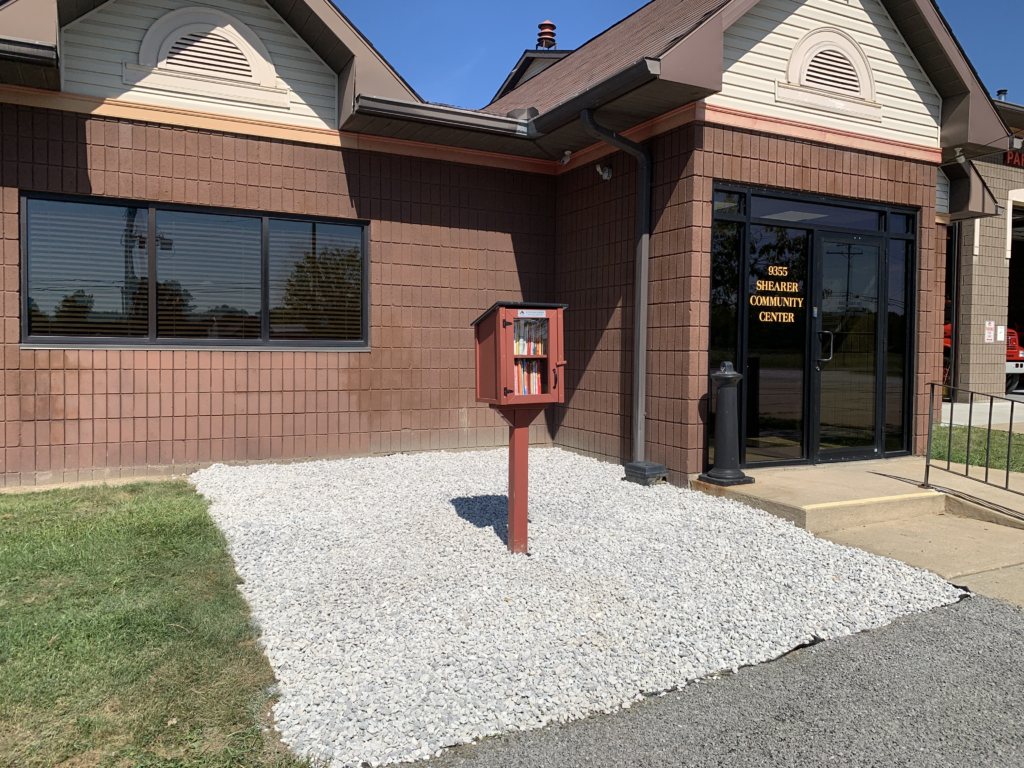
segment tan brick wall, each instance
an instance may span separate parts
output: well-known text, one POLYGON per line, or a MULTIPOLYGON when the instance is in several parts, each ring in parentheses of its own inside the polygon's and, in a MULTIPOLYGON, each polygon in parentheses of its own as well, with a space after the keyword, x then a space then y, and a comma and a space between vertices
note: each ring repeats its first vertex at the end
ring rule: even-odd
MULTIPOLYGON (((3 265, 3 343, 0 347, 4 428, 0 434, 0 474, 7 486, 190 469, 202 464, 505 445, 508 430, 496 415, 475 403, 472 318, 497 299, 553 299, 554 180, 534 175, 374 153, 309 146, 4 105, 0 107, 0 219, 3 265), (19 346, 19 190, 93 195, 371 220, 371 353, 321 351, 192 351, 22 350, 19 346)), ((551 442, 543 424, 537 424, 534 440, 551 442)))
MULTIPOLYGON (((961 276, 958 387, 1000 396, 1005 390, 1005 343, 988 343, 984 341, 985 322, 989 320, 1005 327, 1007 320, 1010 260, 1006 258, 1006 215, 965 222, 961 229, 961 276), (975 227, 980 227, 979 248, 975 252, 975 227)), ((1009 191, 1024 189, 1024 169, 1003 165, 1003 154, 973 162, 1001 207, 1007 205, 1009 191)))
MULTIPOLYGON (((703 468, 710 275, 710 238, 712 185, 718 180, 907 206, 920 209, 917 291, 915 397, 915 451, 923 451, 927 421, 927 383, 941 379, 944 262, 936 252, 935 199, 935 166, 730 128, 692 124, 656 138, 649 145, 656 163, 650 275, 647 456, 669 467, 674 483, 703 468)), ((610 460, 627 461, 630 456, 629 384, 631 376, 634 162, 620 153, 608 159, 616 174, 611 182, 603 182, 590 166, 560 177, 558 189, 558 297, 572 304, 574 323, 567 319, 568 377, 575 387, 565 408, 553 415, 556 443, 610 460)))

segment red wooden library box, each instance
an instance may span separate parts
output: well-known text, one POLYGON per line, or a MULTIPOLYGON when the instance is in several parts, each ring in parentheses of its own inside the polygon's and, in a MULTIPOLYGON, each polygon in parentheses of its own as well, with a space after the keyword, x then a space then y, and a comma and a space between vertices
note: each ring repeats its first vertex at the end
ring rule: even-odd
POLYGON ((476 399, 500 409, 522 407, 544 408, 548 404, 565 402, 564 372, 563 319, 564 304, 497 302, 474 322, 476 362, 476 399))

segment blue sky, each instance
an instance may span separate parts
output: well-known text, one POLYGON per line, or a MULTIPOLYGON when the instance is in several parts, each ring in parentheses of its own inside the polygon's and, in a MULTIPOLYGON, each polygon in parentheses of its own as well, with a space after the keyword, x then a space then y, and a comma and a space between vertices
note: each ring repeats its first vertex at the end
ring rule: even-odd
MULTIPOLYGON (((521 0, 515 4, 482 0, 334 0, 344 12, 426 100, 477 109, 488 103, 524 50, 535 45, 538 23, 550 18, 556 25, 560 49, 578 46, 643 5, 642 0, 521 0)), ((1024 104, 1024 64, 1014 61, 1024 26, 1024 0, 939 0, 939 5, 993 96, 998 88, 1010 89, 1009 100, 1024 104)))

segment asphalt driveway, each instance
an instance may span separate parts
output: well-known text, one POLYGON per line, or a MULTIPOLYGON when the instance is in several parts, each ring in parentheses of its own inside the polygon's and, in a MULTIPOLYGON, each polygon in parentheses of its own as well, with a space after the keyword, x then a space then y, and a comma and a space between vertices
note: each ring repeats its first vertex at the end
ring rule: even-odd
POLYGON ((772 766, 956 766, 1024 766, 1024 610, 995 600, 975 597, 951 606, 901 618, 888 627, 800 649, 780 659, 684 688, 681 692, 651 698, 627 711, 505 736, 450 750, 426 764, 436 768, 585 767, 772 766))

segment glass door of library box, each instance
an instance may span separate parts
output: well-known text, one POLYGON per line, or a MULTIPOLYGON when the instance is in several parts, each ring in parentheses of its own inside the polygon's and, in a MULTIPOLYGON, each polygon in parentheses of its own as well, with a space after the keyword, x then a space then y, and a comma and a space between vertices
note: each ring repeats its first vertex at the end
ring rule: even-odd
POLYGON ((519 405, 546 404, 559 401, 559 364, 562 353, 560 347, 560 310, 554 309, 506 308, 503 312, 502 332, 505 336, 505 348, 510 352, 506 358, 507 371, 504 378, 508 383, 503 392, 505 401, 519 405))

